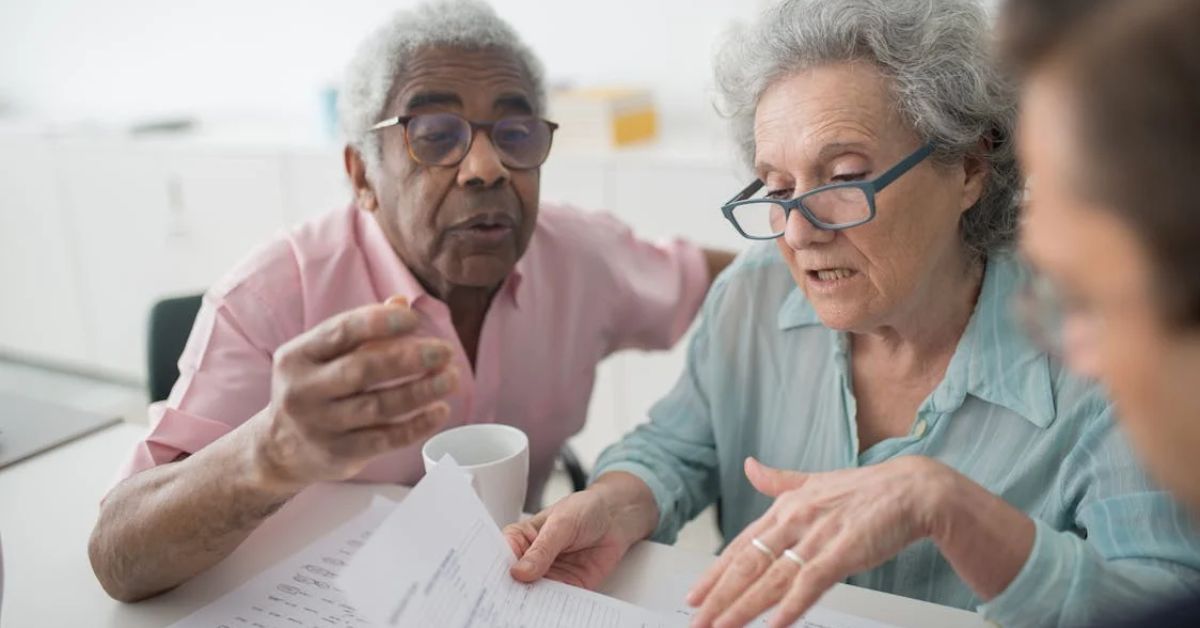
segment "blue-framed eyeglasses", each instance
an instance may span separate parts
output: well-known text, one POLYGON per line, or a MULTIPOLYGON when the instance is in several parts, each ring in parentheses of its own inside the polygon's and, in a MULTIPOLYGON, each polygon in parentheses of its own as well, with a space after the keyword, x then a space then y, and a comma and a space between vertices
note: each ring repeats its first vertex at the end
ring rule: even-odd
POLYGON ((742 236, 756 240, 770 240, 783 235, 791 211, 798 209, 811 224, 823 230, 842 230, 869 222, 876 216, 875 196, 887 186, 932 154, 936 146, 930 141, 873 180, 836 183, 817 187, 793 199, 751 198, 765 186, 764 181, 756 180, 722 206, 722 212, 742 236))

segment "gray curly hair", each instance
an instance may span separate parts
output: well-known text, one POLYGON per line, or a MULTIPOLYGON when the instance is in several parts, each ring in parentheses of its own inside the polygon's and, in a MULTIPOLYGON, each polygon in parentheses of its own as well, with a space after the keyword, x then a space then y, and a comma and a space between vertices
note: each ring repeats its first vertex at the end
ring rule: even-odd
POLYGON ((545 110, 544 69, 540 61, 521 40, 511 26, 499 17, 488 4, 476 0, 439 0, 423 3, 411 10, 397 12, 368 36, 360 45, 347 67, 338 99, 340 126, 347 142, 362 155, 369 179, 373 181, 380 168, 381 156, 378 135, 369 129, 382 118, 389 100, 403 82, 406 65, 413 54, 429 47, 446 47, 472 50, 491 49, 512 55, 523 68, 534 90, 532 104, 538 116, 545 110))
POLYGON ((1016 91, 993 61, 990 16, 976 0, 786 0, 767 10, 754 25, 733 29, 715 59, 719 110, 731 119, 736 141, 746 162, 752 165, 754 153, 753 121, 758 100, 768 86, 787 74, 820 64, 861 60, 871 62, 890 78, 900 113, 919 135, 936 145, 934 158, 942 163, 953 163, 967 156, 984 159, 991 169, 981 199, 963 215, 959 229, 964 243, 978 257, 1012 243, 1016 230, 1022 184, 1011 139, 1016 112, 1016 91))

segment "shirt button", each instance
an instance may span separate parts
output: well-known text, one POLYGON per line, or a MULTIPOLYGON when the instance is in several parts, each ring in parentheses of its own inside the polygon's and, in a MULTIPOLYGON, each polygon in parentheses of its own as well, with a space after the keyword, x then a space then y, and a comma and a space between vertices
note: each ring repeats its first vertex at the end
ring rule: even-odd
POLYGON ((913 435, 917 438, 921 438, 925 433, 927 429, 927 423, 924 419, 920 419, 915 425, 913 431, 913 435))

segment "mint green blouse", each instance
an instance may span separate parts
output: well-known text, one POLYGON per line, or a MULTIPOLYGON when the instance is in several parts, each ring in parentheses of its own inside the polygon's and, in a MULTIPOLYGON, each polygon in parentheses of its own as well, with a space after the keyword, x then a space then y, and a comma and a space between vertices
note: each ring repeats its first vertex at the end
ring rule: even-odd
POLYGON ((917 542, 880 567, 848 578, 848 583, 979 612, 1000 625, 1074 625, 1143 606, 1160 597, 1200 591, 1200 537, 1174 499, 1148 481, 1124 438, 1114 426, 1113 408, 1097 385, 1072 375, 1027 340, 1011 313, 1010 302, 1024 270, 1009 253, 990 257, 977 305, 942 380, 919 408, 908 435, 884 440, 859 454, 847 335, 826 328, 794 282, 773 244, 749 249, 717 279, 703 307, 701 321, 689 347, 686 368, 672 391, 652 408, 649 421, 603 452, 594 475, 619 470, 638 475, 653 491, 661 516, 653 539, 671 543, 680 528, 720 497, 723 504, 721 526, 726 543, 767 510, 771 500, 755 491, 743 475, 742 462, 749 454, 774 467, 812 472, 876 464, 900 456, 920 454, 943 462, 1031 516, 1036 524, 1036 544, 1024 567, 1003 594, 984 604, 956 574, 929 540, 917 542))

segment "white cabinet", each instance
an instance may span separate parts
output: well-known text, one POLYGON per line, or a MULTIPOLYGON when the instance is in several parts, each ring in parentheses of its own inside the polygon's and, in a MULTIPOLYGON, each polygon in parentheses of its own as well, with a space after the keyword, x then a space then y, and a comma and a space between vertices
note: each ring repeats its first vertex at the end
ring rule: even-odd
POLYGON ((151 306, 162 297, 202 292, 251 250, 283 227, 282 168, 276 154, 229 154, 182 150, 155 142, 87 141, 62 142, 58 163, 68 220, 67 228, 77 251, 86 325, 91 340, 93 365, 127 378, 144 378, 147 318, 151 306))
POLYGON ((285 220, 289 224, 295 224, 335 209, 345 207, 353 201, 353 194, 345 172, 341 149, 331 148, 309 148, 286 151, 282 158, 283 178, 286 183, 283 190, 285 220))
POLYGON ((78 263, 80 294, 91 350, 92 366, 125 377, 141 377, 145 358, 145 319, 154 294, 168 285, 171 269, 163 264, 168 226, 167 203, 169 198, 161 174, 161 162, 155 155, 123 141, 63 141, 58 144, 57 166, 66 216, 64 234, 72 243, 78 263))
POLYGON ((607 191, 611 170, 607 160, 593 156, 561 157, 553 154, 542 167, 540 179, 540 198, 542 202, 565 203, 588 211, 613 210, 608 204, 611 196, 607 191))
POLYGON ((13 134, 0 141, 0 294, 0 351, 82 366, 87 364, 92 354, 83 320, 84 311, 77 274, 76 252, 68 235, 53 145, 39 136, 13 134))
POLYGON ((202 150, 172 149, 164 154, 165 174, 168 193, 166 247, 167 265, 174 273, 168 287, 173 291, 202 292, 249 254, 285 227, 283 166, 279 154, 208 149, 202 150))
POLYGON ((622 219, 635 227, 645 237, 685 237, 702 245, 733 250, 743 250, 748 242, 737 233, 721 213, 721 205, 749 183, 737 168, 705 160, 687 160, 656 162, 643 159, 624 163, 618 162, 612 176, 610 205, 622 219))

